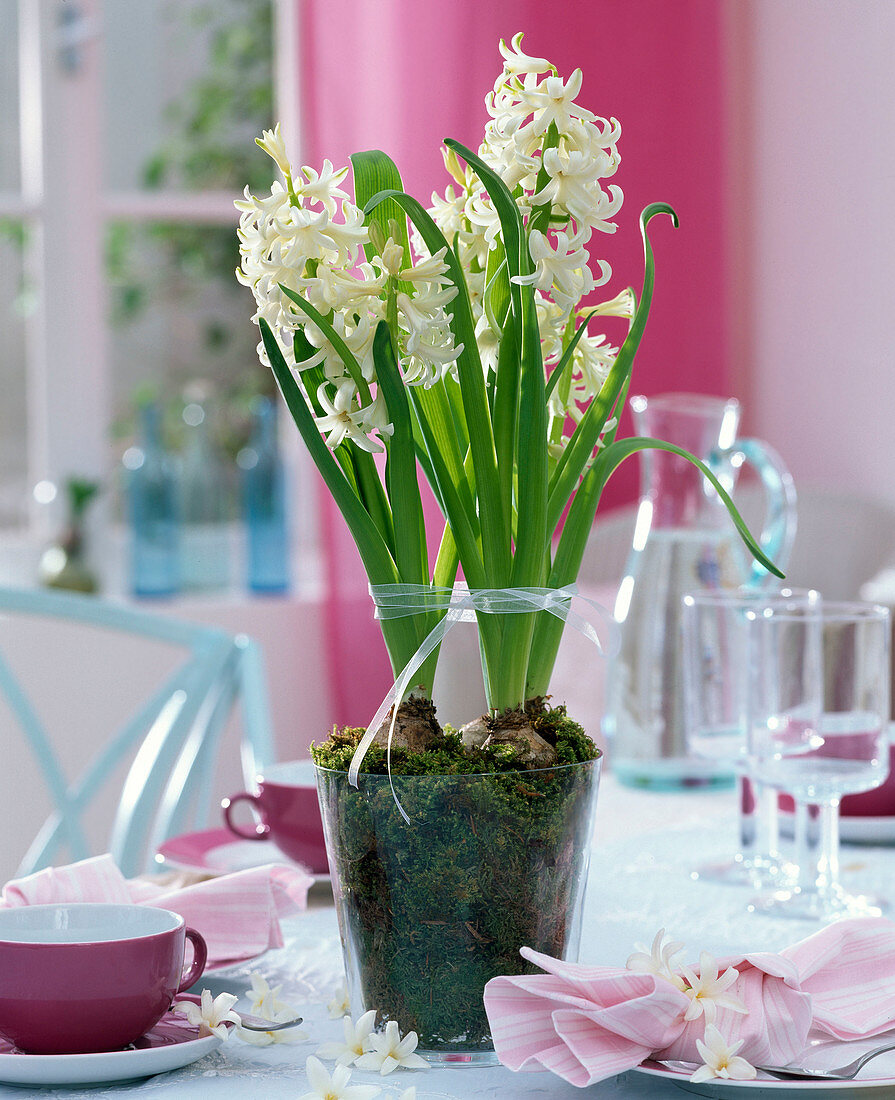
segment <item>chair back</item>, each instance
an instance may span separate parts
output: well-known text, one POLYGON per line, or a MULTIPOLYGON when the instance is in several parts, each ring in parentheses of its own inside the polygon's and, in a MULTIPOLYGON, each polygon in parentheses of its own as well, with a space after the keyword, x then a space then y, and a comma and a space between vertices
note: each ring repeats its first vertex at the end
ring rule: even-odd
POLYGON ((49 793, 52 810, 19 865, 17 875, 27 874, 67 858, 77 860, 96 854, 85 827, 85 817, 97 798, 108 798, 110 785, 117 805, 106 848, 127 876, 151 869, 157 847, 170 836, 207 826, 217 812, 214 788, 215 769, 224 731, 236 709, 241 717, 240 755, 242 776, 247 784, 273 757, 270 716, 261 653, 251 638, 125 606, 91 596, 0 587, 0 702, 18 727, 49 793), (168 650, 163 676, 93 752, 86 749, 94 733, 78 726, 78 683, 64 682, 68 654, 89 661, 93 646, 105 667, 94 671, 111 692, 117 672, 109 656, 139 638, 168 650), (26 653, 25 666, 43 665, 41 683, 26 682, 21 655, 16 661, 14 620, 66 631, 69 639, 61 661, 57 646, 45 660, 41 650, 26 653), (65 744, 50 732, 44 714, 47 693, 56 690, 68 693, 60 704, 66 711, 65 744), (61 749, 77 758, 74 777, 62 763, 61 749))

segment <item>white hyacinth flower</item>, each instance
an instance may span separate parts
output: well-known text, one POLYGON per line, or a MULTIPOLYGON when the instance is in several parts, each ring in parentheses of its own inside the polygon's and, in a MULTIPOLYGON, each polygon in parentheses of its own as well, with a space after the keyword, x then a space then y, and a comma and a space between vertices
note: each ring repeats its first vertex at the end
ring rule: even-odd
POLYGON ((353 379, 347 378, 338 385, 335 396, 331 399, 326 392, 327 384, 322 382, 317 391, 317 397, 324 410, 324 416, 314 418, 318 428, 326 437, 327 446, 334 449, 346 438, 365 450, 378 453, 383 448, 366 434, 363 424, 363 410, 358 407, 355 401, 357 391, 353 379))
POLYGON ((350 1014, 350 999, 347 984, 343 983, 340 989, 326 1006, 330 1019, 337 1019, 350 1014))
POLYGON ((336 170, 329 159, 325 159, 320 173, 308 166, 302 166, 303 179, 295 179, 294 190, 297 197, 322 204, 330 217, 336 215, 336 199, 347 200, 349 195, 338 186, 348 175, 348 166, 336 170))
POLYGON ((550 294, 556 303, 566 310, 573 309, 581 298, 609 277, 604 264, 599 281, 595 281, 588 265, 588 256, 583 246, 586 241, 587 230, 580 231, 570 237, 565 231, 554 232, 555 247, 552 243, 549 236, 535 229, 529 234, 529 251, 536 270, 528 275, 514 276, 513 281, 522 284, 534 284, 542 291, 550 294))
POLYGON ((320 1058, 334 1061, 340 1065, 351 1065, 364 1055, 366 1049, 365 1045, 372 1032, 375 1023, 376 1009, 365 1012, 355 1024, 348 1015, 343 1017, 344 1042, 325 1043, 315 1053, 320 1058))
POLYGON ((672 964, 674 957, 680 953, 684 945, 674 941, 665 942, 665 929, 661 928, 657 933, 649 949, 640 943, 634 945, 638 949, 627 959, 626 968, 638 973, 650 973, 669 981, 683 992, 686 983, 673 969, 672 964))
POLYGON ((684 1015, 685 1020, 694 1020, 704 1015, 707 1025, 714 1024, 718 1008, 727 1008, 735 1012, 744 1014, 748 1012, 747 1006, 738 998, 726 991, 738 980, 739 972, 732 966, 719 975, 719 968, 717 962, 709 952, 703 951, 700 956, 699 971, 698 976, 691 968, 681 967, 681 973, 688 986, 683 990, 691 999, 691 1003, 684 1015))
POLYGON ((291 178, 291 168, 279 122, 273 130, 263 130, 261 139, 256 139, 256 143, 274 160, 281 173, 287 178, 291 178))
POLYGON ((305 1069, 309 1085, 313 1090, 302 1095, 298 1100, 371 1100, 380 1094, 381 1090, 377 1085, 348 1085, 352 1070, 343 1065, 337 1065, 331 1075, 317 1058, 310 1056, 306 1061, 305 1069))
POLYGON ((504 59, 504 73, 499 80, 500 84, 507 75, 534 74, 539 75, 546 72, 555 73, 555 67, 545 59, 526 55, 521 48, 523 33, 518 31, 511 40, 509 48, 502 38, 499 43, 499 50, 504 59))
POLYGON ((292 1011, 291 1006, 279 999, 283 985, 272 987, 259 971, 251 972, 251 988, 248 994, 250 1006, 250 1012, 268 1019, 273 1019, 273 1013, 292 1011))
POLYGON ((743 1039, 730 1046, 715 1026, 710 1024, 706 1027, 704 1041, 696 1040, 696 1047, 704 1062, 690 1077, 690 1082, 697 1083, 717 1078, 739 1080, 752 1080, 757 1076, 756 1068, 745 1059, 736 1054, 744 1043, 743 1039))
POLYGON ((203 989, 201 995, 201 1004, 197 1005, 191 1001, 176 1002, 171 1010, 183 1014, 191 1025, 199 1027, 199 1037, 213 1035, 225 1040, 228 1036, 227 1022, 241 1024, 241 1017, 232 1009, 238 998, 234 995, 224 992, 213 998, 210 990, 203 989))
POLYGON ((596 116, 591 112, 577 105, 574 101, 581 88, 583 77, 582 70, 578 67, 565 82, 558 76, 548 76, 535 87, 526 87, 520 93, 520 100, 532 111, 535 133, 544 134, 553 122, 562 133, 571 127, 573 120, 593 120, 596 116))
MULTIPOLYGON (((257 140, 282 173, 267 195, 246 194, 239 202, 240 281, 252 288, 256 303, 255 323, 268 323, 288 366, 295 371, 321 370, 328 383, 317 390, 323 414, 315 419, 330 448, 347 441, 370 452, 382 449, 376 440, 394 431, 377 389, 373 339, 379 321, 391 321, 403 383, 427 388, 448 376, 456 380, 462 347, 456 345, 450 315, 457 292, 449 273, 444 247, 431 254, 416 226, 409 226, 412 251, 392 237, 367 260, 360 249, 371 241, 362 214, 342 186, 350 169, 325 160, 321 168, 292 169, 279 125, 257 140), (370 390, 347 378, 341 351, 280 288, 284 287, 301 296, 322 315, 352 353, 370 390), (295 332, 304 334, 296 359, 295 332)), ((587 295, 610 278, 609 264, 587 254, 592 232, 613 232, 623 196, 618 187, 601 183, 618 171, 620 127, 615 118, 605 119, 575 103, 583 82, 580 68, 565 80, 548 60, 522 51, 522 33, 499 45, 503 69, 485 100, 489 116, 479 154, 511 190, 523 221, 534 272, 517 280, 534 286, 544 363, 548 371, 561 359, 573 330, 569 323, 587 295)), ((496 364, 499 319, 485 318, 484 293, 490 253, 500 246, 501 225, 494 205, 476 172, 453 151, 444 149, 444 161, 451 180, 442 198, 433 194, 431 213, 462 267, 483 370, 489 377, 496 364)), ((566 377, 552 392, 549 405, 551 454, 563 445, 558 420, 580 421, 584 407, 598 391, 617 353, 604 337, 585 335, 577 346, 566 377)), ((634 300, 627 292, 590 311, 631 318, 634 300)), ((270 366, 262 343, 260 360, 270 366)))
POLYGON ((414 1053, 418 1042, 417 1032, 411 1031, 402 1038, 396 1021, 389 1020, 384 1031, 370 1035, 366 1042, 366 1052, 355 1063, 358 1069, 379 1072, 383 1077, 398 1068, 429 1069, 428 1063, 420 1056, 414 1053))

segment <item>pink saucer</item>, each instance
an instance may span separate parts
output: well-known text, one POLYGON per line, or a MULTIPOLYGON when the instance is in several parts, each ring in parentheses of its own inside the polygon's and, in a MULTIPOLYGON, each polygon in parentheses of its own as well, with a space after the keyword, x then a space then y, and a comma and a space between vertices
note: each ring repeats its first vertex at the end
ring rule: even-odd
POLYGON ((328 881, 330 875, 316 872, 284 855, 274 843, 266 840, 253 841, 237 839, 227 828, 217 828, 182 835, 167 839, 159 848, 155 858, 157 863, 177 870, 188 871, 198 871, 211 875, 223 875, 272 863, 286 863, 300 866, 314 876, 315 881, 328 881))

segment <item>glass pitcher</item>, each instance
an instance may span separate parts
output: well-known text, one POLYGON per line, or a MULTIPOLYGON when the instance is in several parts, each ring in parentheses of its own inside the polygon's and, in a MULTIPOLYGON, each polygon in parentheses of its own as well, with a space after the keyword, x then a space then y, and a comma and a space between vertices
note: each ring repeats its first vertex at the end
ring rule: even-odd
MULTIPOLYGON (((620 649, 609 668, 603 728, 609 743, 608 763, 620 781, 629 785, 662 789, 733 783, 733 774, 712 762, 687 756, 680 637, 683 594, 701 588, 772 586, 778 582, 748 554, 717 491, 695 466, 680 456, 660 450, 641 451, 642 485, 632 548, 613 612, 620 627, 620 649)), ((770 445, 754 439, 736 439, 741 407, 736 399, 675 392, 650 398, 638 396, 631 399, 636 433, 679 445, 705 461, 731 494, 743 463, 753 465, 765 490, 766 510, 760 545, 776 566, 784 569, 795 537, 796 505, 792 477, 770 445)))

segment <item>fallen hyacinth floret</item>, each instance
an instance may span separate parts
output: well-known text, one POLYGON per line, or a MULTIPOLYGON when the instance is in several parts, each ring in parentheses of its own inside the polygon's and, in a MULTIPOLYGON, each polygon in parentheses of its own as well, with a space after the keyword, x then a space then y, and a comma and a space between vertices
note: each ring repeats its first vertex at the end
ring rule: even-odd
POLYGON ((282 985, 278 985, 272 988, 264 977, 256 971, 251 973, 251 988, 249 992, 250 1006, 249 1011, 267 1019, 283 1019, 282 1013, 290 1012, 294 1015, 299 1014, 293 1011, 292 1007, 280 999, 282 985))
POLYGON ((315 1052, 318 1057, 328 1060, 332 1060, 341 1065, 351 1065, 357 1062, 364 1054, 375 1023, 376 1009, 365 1012, 355 1024, 348 1015, 343 1016, 344 1041, 326 1043, 315 1052))
POLYGON ((241 1024, 241 1017, 232 1009, 238 998, 234 995, 224 992, 213 998, 210 990, 203 989, 201 995, 201 1005, 189 1001, 177 1002, 172 1006, 172 1010, 183 1014, 192 1026, 198 1026, 200 1037, 214 1035, 221 1039, 226 1039, 228 1035, 227 1023, 241 1024))
POLYGON ((665 943, 665 930, 660 928, 649 950, 637 943, 638 950, 627 959, 626 968, 639 973, 649 973, 668 981, 691 999, 684 1015, 684 1020, 691 1021, 704 1016, 707 1025, 714 1023, 719 1008, 727 1008, 735 1012, 745 1014, 748 1008, 740 999, 727 991, 739 978, 739 971, 730 966, 720 975, 717 962, 709 952, 701 952, 699 965, 696 969, 684 966, 674 969, 673 962, 684 946, 676 942, 665 943))
POLYGON ((351 1071, 347 1066, 337 1065, 331 1075, 320 1060, 311 1055, 306 1061, 305 1069, 308 1081, 313 1091, 304 1093, 298 1100, 372 1100, 380 1094, 381 1090, 378 1086, 368 1085, 350 1085, 351 1071))
POLYGON ((672 959, 683 950, 684 944, 675 941, 665 942, 665 929, 661 928, 657 933, 649 949, 640 943, 635 944, 636 951, 627 959, 626 968, 637 973, 650 973, 669 981, 683 991, 685 984, 683 977, 672 969, 672 959))
POLYGON ((389 1020, 383 1032, 371 1034, 366 1042, 366 1051, 355 1063, 358 1069, 377 1072, 384 1076, 398 1068, 429 1069, 428 1063, 420 1056, 414 1053, 418 1042, 417 1032, 412 1031, 402 1038, 396 1021, 389 1020))
POLYGON ((696 1047, 704 1062, 690 1077, 690 1082, 697 1083, 717 1078, 739 1080, 753 1080, 757 1074, 756 1068, 743 1058, 738 1056, 737 1052, 743 1045, 743 1039, 729 1046, 716 1026, 709 1024, 706 1028, 704 1041, 696 1040, 696 1047))
POLYGON ((347 986, 344 983, 338 992, 327 1004, 327 1010, 330 1019, 337 1019, 350 1014, 350 1001, 347 986))
POLYGON ((740 972, 731 966, 721 975, 716 961, 710 953, 703 951, 700 956, 699 972, 683 966, 681 973, 685 981, 684 991, 691 999, 691 1003, 684 1016, 685 1020, 693 1020, 703 1015, 708 1026, 715 1021, 718 1008, 725 1007, 735 1012, 745 1014, 748 1010, 743 1001, 726 991, 736 982, 740 972))

